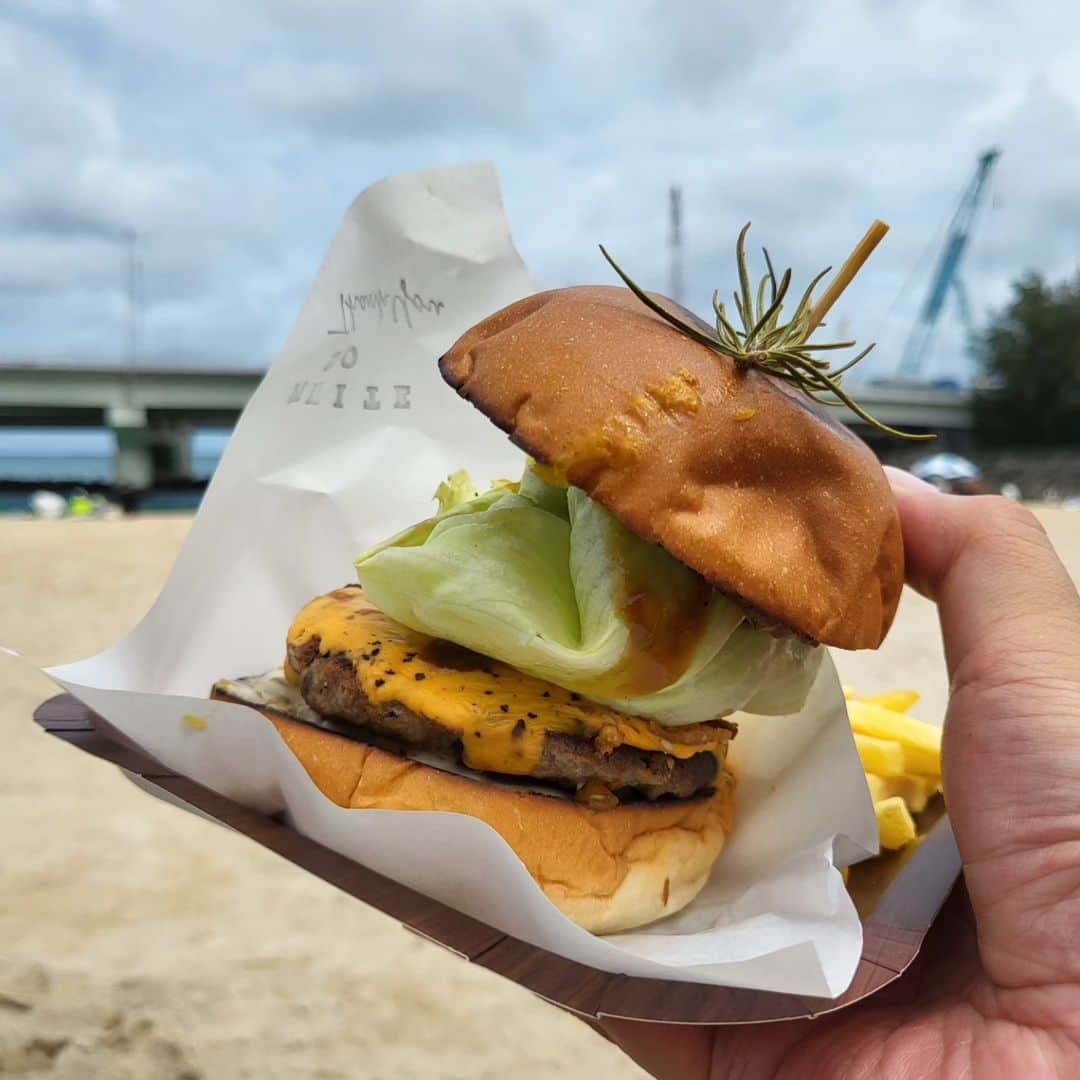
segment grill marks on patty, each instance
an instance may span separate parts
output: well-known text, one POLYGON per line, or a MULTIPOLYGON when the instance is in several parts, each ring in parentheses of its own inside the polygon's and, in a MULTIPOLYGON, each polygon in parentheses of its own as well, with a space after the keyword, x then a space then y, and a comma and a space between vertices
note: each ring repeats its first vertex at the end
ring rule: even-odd
MULTIPOLYGON (((592 779, 618 791, 633 790, 652 800, 664 796, 688 797, 716 785, 720 771, 716 754, 704 751, 685 757, 618 744, 618 736, 605 726, 595 737, 545 729, 539 757, 528 769, 528 776, 574 791, 592 779)), ((395 700, 372 702, 362 689, 352 658, 342 653, 321 654, 318 635, 288 645, 288 663, 300 677, 300 691, 306 702, 318 713, 357 724, 415 750, 424 750, 461 759, 463 734, 395 700)), ((543 715, 516 718, 511 734, 515 740, 524 740, 527 727, 543 726, 543 715)), ((731 734, 734 725, 720 723, 731 734)), ((693 743, 694 732, 685 741, 693 743)))

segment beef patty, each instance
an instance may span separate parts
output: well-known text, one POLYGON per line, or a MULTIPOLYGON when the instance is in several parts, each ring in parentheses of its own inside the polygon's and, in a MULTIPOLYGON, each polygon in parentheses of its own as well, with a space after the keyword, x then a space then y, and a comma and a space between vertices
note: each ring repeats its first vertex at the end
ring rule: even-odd
MULTIPOLYGON (((602 738, 583 738, 562 732, 547 731, 538 763, 530 770, 531 777, 573 791, 594 780, 619 793, 637 792, 651 800, 665 796, 688 797, 715 786, 720 771, 716 754, 704 751, 682 759, 659 751, 648 751, 625 745, 607 747, 602 738)), ((318 637, 288 647, 288 664, 300 677, 300 691, 307 704, 321 715, 358 724, 382 736, 393 738, 409 747, 462 758, 459 734, 395 701, 371 703, 360 686, 351 660, 343 654, 320 654, 318 637)), ((721 721, 720 726, 733 733, 734 726, 721 721)))

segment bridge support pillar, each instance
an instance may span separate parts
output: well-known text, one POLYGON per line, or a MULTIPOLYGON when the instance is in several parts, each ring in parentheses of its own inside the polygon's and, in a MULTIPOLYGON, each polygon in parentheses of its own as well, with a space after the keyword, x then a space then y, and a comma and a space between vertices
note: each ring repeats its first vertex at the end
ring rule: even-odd
POLYGON ((116 445, 114 460, 114 483, 119 491, 142 491, 151 487, 154 479, 154 472, 145 410, 140 408, 122 407, 112 407, 107 412, 105 421, 114 434, 116 445))
POLYGON ((191 428, 185 423, 170 423, 163 424, 152 422, 147 431, 155 484, 165 484, 179 480, 189 480, 192 475, 191 446, 191 428))
POLYGON ((116 442, 114 461, 114 483, 119 492, 142 492, 159 485, 191 478, 190 430, 187 424, 170 425, 150 422, 144 408, 114 407, 107 411, 106 422, 113 432, 116 442))

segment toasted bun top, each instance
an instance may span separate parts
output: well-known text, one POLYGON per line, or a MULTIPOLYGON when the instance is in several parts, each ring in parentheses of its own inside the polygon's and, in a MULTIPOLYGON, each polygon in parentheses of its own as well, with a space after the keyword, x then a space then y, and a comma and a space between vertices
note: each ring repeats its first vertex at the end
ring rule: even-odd
POLYGON ((815 641, 846 648, 877 648, 891 625, 903 583, 903 548, 896 506, 884 473, 870 448, 839 423, 816 412, 802 393, 755 369, 745 369, 665 323, 624 287, 585 286, 538 293, 499 311, 468 331, 439 362, 445 380, 507 433, 517 445, 604 505, 636 534, 663 547, 718 588, 815 641))

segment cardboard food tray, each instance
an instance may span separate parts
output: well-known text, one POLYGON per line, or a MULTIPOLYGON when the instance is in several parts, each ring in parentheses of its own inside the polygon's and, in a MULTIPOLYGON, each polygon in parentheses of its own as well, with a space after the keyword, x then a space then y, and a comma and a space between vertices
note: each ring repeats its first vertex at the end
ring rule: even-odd
POLYGON ((948 820, 938 797, 918 819, 920 839, 901 852, 872 859, 852 867, 848 884, 862 923, 864 948, 853 981, 842 997, 828 999, 607 974, 529 945, 382 876, 296 832, 283 816, 269 817, 223 797, 156 762, 75 697, 65 694, 46 700, 33 715, 43 730, 87 753, 117 765, 133 782, 154 796, 233 829, 401 923, 406 928, 586 1019, 617 1017, 661 1022, 729 1024, 811 1017, 849 1006, 894 981, 914 961, 925 935, 958 876, 961 864, 948 820))

